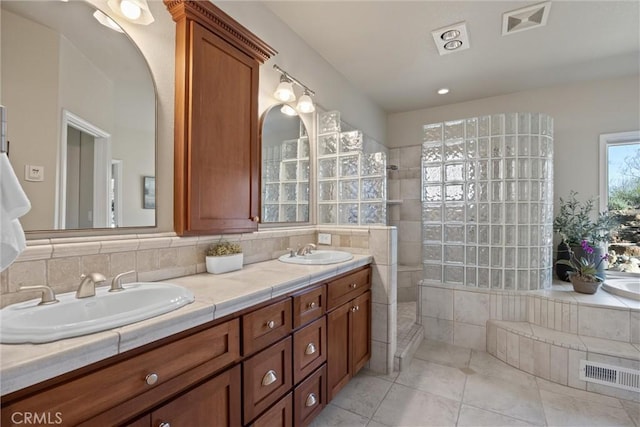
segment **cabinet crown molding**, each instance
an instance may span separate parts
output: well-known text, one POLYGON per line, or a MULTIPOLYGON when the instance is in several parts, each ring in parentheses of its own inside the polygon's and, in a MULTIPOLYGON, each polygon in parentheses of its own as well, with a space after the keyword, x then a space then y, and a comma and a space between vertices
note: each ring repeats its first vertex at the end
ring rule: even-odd
POLYGON ((189 19, 194 20, 247 54, 262 63, 269 59, 278 52, 263 41, 212 3, 210 1, 178 0, 163 0, 174 21, 178 22, 185 19, 189 19))

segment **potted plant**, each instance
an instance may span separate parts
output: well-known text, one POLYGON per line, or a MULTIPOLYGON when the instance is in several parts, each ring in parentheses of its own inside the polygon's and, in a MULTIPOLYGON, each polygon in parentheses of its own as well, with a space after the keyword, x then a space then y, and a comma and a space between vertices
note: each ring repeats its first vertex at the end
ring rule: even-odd
MULTIPOLYGON (((594 215, 595 203, 593 197, 581 203, 577 198, 577 192, 571 191, 568 199, 560 198, 560 207, 558 215, 554 218, 553 229, 561 235, 562 240, 558 247, 558 260, 570 260, 573 251, 579 259, 585 256, 581 242, 586 241, 598 258, 607 253, 607 245, 611 240, 615 226, 612 218, 607 211, 594 215)), ((556 263, 556 273, 559 278, 566 281, 570 281, 568 273, 573 270, 571 266, 565 263, 556 263)), ((598 275, 604 279, 607 262, 598 263, 598 275)))
POLYGON ((598 274, 598 269, 602 263, 608 259, 608 254, 600 255, 596 254, 594 248, 590 246, 586 240, 582 240, 580 247, 586 255, 578 257, 574 251, 569 247, 570 258, 557 260, 558 264, 566 265, 571 267, 572 271, 568 273, 571 282, 575 291, 587 294, 594 294, 597 290, 600 284, 604 281, 604 277, 598 274))
POLYGON ((226 241, 221 238, 217 243, 213 244, 207 249, 206 256, 206 268, 208 273, 219 274, 241 269, 243 265, 243 255, 241 246, 239 244, 226 241))

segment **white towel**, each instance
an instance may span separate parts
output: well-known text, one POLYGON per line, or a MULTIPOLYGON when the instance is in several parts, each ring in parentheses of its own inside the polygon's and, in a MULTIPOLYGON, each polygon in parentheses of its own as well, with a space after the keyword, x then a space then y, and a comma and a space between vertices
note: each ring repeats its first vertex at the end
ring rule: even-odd
POLYGON ((0 271, 6 269, 18 256, 23 251, 26 246, 26 242, 23 230, 18 218, 26 213, 30 210, 31 206, 30 202, 23 190, 13 170, 6 153, 0 153, 0 271))

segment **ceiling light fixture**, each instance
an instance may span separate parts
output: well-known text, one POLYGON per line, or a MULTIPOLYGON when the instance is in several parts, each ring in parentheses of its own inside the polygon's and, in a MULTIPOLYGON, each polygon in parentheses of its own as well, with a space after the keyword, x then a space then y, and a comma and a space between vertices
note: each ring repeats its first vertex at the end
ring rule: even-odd
POLYGON ((144 25, 148 25, 155 21, 150 11, 146 0, 108 0, 107 4, 115 14, 134 23, 144 25))
MULTIPOLYGON (((300 86, 303 90, 303 94, 298 101, 296 108, 299 113, 311 113, 315 111, 315 107, 311 96, 315 96, 315 92, 274 63, 273 68, 281 74, 280 81, 274 93, 275 98, 282 102, 292 102, 296 100, 295 92, 293 88, 294 84, 300 86)), ((283 107, 282 112, 286 114, 283 107)))
POLYGON ((108 16, 103 12, 97 9, 93 14, 93 16, 99 23, 108 28, 117 32, 124 33, 124 31, 113 19, 108 16))
POLYGON ((459 40, 451 40, 444 44, 444 49, 449 50, 454 50, 460 48, 463 44, 463 42, 459 40))
POLYGON ((440 88, 442 89, 438 89, 437 93, 440 95, 444 95, 449 93, 450 90, 447 88, 440 88))
POLYGON ((440 55, 443 55, 467 49, 470 47, 468 32, 466 26, 466 22, 465 21, 450 25, 432 31, 432 36, 440 55))

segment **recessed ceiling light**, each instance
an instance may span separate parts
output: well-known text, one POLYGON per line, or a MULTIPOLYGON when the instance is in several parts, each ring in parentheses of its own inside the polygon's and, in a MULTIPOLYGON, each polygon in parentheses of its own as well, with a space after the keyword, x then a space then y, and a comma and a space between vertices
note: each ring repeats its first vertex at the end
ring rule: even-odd
POLYGON ((444 44, 444 49, 449 50, 454 50, 459 48, 463 45, 462 41, 458 40, 451 40, 444 44))
POLYGON ((437 48, 440 55, 450 54, 450 53, 462 51, 470 48, 469 35, 465 21, 449 25, 432 31, 431 33, 437 48))
POLYGON ((447 88, 442 88, 437 91, 438 94, 443 95, 449 93, 449 89, 447 88))
POLYGON ((440 36, 442 40, 447 41, 452 40, 460 36, 460 31, 453 29, 454 30, 450 30, 446 31, 440 36))

